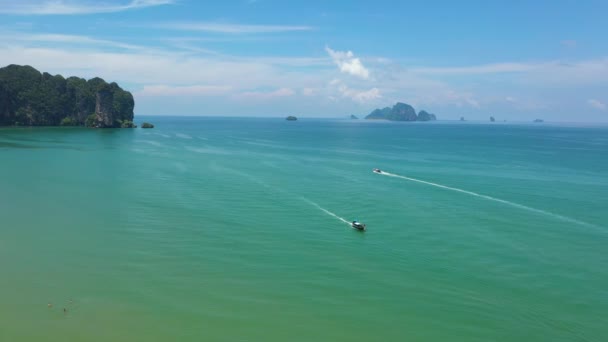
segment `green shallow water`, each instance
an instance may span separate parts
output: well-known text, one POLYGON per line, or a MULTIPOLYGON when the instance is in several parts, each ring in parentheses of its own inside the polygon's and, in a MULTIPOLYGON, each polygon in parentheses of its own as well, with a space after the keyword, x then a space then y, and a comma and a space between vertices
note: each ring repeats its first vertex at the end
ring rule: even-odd
POLYGON ((154 118, 155 130, 20 129, 0 128, 0 341, 570 341, 604 341, 608 335, 608 207, 608 128, 546 125, 406 124, 357 121, 193 118, 154 118), (360 234, 339 219, 366 221, 369 231, 360 234), (371 173, 372 167, 437 185, 371 173))

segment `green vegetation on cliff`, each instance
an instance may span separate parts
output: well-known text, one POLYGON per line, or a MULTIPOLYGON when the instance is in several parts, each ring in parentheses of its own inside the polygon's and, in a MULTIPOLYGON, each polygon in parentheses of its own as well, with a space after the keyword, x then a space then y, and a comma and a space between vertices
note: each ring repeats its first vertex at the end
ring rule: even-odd
POLYGON ((0 69, 0 125, 45 126, 57 126, 120 127, 130 127, 124 122, 132 122, 133 116, 134 101, 131 93, 123 90, 115 83, 108 83, 99 77, 88 80, 76 77, 65 78, 60 75, 51 75, 47 72, 42 73, 30 66, 10 65, 0 69))
POLYGON ((415 109, 411 105, 399 102, 392 107, 386 107, 382 109, 377 109, 373 111, 364 118, 367 119, 378 119, 396 121, 432 121, 436 120, 436 116, 427 112, 422 109, 417 116, 415 109))

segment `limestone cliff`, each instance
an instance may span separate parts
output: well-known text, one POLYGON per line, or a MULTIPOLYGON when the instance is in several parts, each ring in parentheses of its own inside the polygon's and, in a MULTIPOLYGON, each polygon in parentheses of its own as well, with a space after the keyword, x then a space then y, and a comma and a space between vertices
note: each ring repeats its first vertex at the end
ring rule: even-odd
POLYGON ((70 77, 66 79, 60 75, 51 75, 47 73, 42 73, 30 66, 10 65, 0 69, 0 125, 47 126, 62 125, 66 126, 111 127, 129 127, 133 119, 134 100, 131 93, 122 89, 115 83, 109 84, 99 77, 88 80, 76 77, 70 77))
POLYGON ((392 107, 386 107, 382 109, 377 109, 373 111, 364 118, 367 119, 378 119, 394 121, 431 121, 436 120, 436 116, 427 112, 423 110, 417 116, 415 109, 411 105, 399 102, 392 107))

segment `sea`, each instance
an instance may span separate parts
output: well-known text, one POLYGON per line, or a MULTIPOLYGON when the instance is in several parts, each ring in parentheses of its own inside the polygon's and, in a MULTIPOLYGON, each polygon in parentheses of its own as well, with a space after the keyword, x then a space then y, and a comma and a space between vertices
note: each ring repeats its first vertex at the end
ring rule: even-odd
POLYGON ((442 122, 408 123, 339 119, 230 118, 198 117, 136 117, 136 122, 152 121, 154 129, 0 128, 0 341, 551 341, 608 341, 608 126, 583 124, 442 122), (351 228, 353 219, 367 224, 365 233, 351 228))

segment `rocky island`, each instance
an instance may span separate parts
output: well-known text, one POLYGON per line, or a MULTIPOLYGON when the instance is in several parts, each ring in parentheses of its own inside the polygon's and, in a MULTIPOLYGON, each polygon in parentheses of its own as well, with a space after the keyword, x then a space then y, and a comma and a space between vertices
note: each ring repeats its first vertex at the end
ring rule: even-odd
POLYGON ((98 77, 87 80, 76 77, 65 78, 60 75, 52 75, 46 72, 42 73, 31 66, 10 65, 0 69, 0 126, 14 125, 21 126, 83 126, 97 128, 131 128, 136 127, 133 123, 134 100, 131 93, 124 90, 115 83, 108 83, 98 77))
POLYGON ((432 121, 436 120, 436 116, 423 110, 421 110, 417 115, 415 109, 411 105, 399 102, 392 107, 386 107, 382 109, 377 109, 373 111, 364 118, 370 120, 377 120, 404 121, 432 121))
POLYGON ((287 119, 285 120, 290 121, 297 121, 297 117, 293 116, 289 116, 285 118, 287 119))

